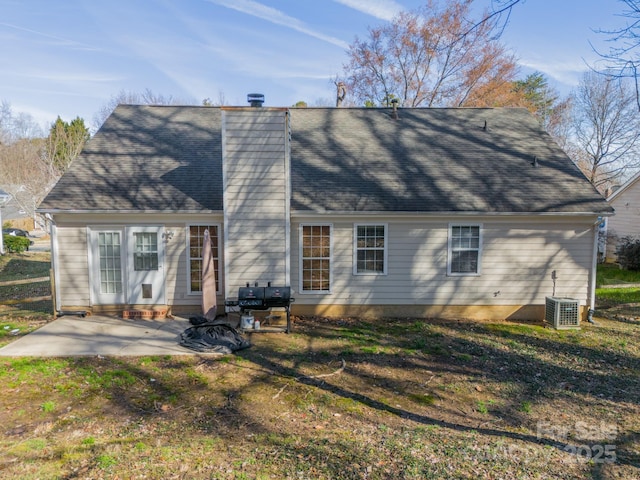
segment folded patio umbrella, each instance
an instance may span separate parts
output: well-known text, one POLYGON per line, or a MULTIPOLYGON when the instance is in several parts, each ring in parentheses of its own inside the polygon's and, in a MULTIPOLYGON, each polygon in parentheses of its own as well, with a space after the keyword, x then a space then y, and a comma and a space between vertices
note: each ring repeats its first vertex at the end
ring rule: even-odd
POLYGON ((202 302, 203 316, 211 321, 216 318, 217 310, 216 285, 216 281, 214 263, 209 230, 207 228, 204 233, 202 276, 202 302))
POLYGON ((229 354, 239 350, 251 347, 251 343, 243 337, 238 331, 226 324, 209 324, 198 325, 190 327, 183 332, 180 336, 180 344, 185 347, 197 351, 210 353, 229 354))

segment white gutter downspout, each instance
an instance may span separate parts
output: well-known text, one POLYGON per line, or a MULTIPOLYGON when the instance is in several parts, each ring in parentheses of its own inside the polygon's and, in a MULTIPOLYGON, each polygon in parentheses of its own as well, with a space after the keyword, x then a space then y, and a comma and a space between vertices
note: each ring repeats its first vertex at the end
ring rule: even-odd
POLYGON ((588 295, 589 309, 587 319, 590 323, 595 323, 593 319, 593 315, 595 311, 595 301, 596 279, 598 258, 597 255, 598 254, 599 226, 603 219, 599 217, 597 221, 593 226, 593 241, 592 264, 590 276, 589 289, 588 295))
POLYGON ((285 185, 285 203, 284 207, 285 215, 285 254, 284 258, 285 264, 285 285, 291 285, 291 197, 291 193, 292 189, 291 184, 291 154, 290 150, 291 126, 291 116, 288 109, 285 113, 285 141, 284 166, 286 178, 285 185))

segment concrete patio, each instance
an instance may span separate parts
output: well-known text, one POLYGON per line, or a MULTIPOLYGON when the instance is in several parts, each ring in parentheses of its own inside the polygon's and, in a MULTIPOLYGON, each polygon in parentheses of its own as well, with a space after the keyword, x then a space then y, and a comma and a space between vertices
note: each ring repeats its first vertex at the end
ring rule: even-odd
POLYGON ((178 317, 160 320, 126 320, 117 317, 99 316, 80 317, 74 316, 63 316, 1 348, 0 356, 19 357, 23 356, 44 357, 77 356, 91 356, 95 355, 112 356, 179 355, 192 355, 198 353, 179 345, 179 336, 183 331, 191 326, 188 319, 178 317))

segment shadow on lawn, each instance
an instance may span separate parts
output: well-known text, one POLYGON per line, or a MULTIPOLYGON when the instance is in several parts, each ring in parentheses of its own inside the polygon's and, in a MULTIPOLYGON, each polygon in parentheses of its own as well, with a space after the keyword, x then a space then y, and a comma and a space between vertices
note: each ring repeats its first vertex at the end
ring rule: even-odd
MULTIPOLYGON (((598 423, 597 413, 604 404, 629 410, 640 403, 639 363, 635 357, 621 352, 573 343, 570 337, 581 333, 558 334, 527 329, 519 325, 414 320, 343 323, 300 319, 290 336, 264 337, 251 348, 223 358, 201 357, 199 365, 208 370, 209 376, 200 375, 192 363, 178 357, 166 357, 150 360, 150 364, 107 358, 100 360, 85 357, 69 360, 75 369, 96 383, 86 396, 107 394, 117 411, 145 418, 173 414, 172 406, 184 404, 189 413, 189 428, 207 435, 222 437, 248 431, 262 442, 306 458, 325 458, 325 467, 341 479, 346 465, 366 464, 371 454, 365 447, 334 438, 333 445, 339 444, 343 457, 326 458, 327 447, 319 436, 310 432, 307 443, 291 445, 287 431, 252 414, 242 402, 258 388, 265 387, 269 397, 289 385, 292 390, 298 385, 325 392, 331 403, 341 399, 423 426, 432 426, 470 435, 482 435, 499 442, 504 440, 563 451, 591 454, 604 440, 585 438, 556 439, 552 432, 539 432, 533 416, 522 411, 523 400, 535 405, 560 400, 575 404, 577 414, 588 416, 586 423, 598 423), (400 405, 388 399, 407 392, 407 379, 393 376, 396 371, 411 371, 416 379, 436 375, 440 378, 464 378, 466 383, 500 385, 511 394, 501 394, 508 401, 484 415, 465 415, 444 399, 437 410, 413 402, 409 394, 400 405), (312 375, 311 371, 326 371, 327 360, 346 360, 345 374, 330 376, 312 375), (598 408, 578 411, 594 402, 600 402, 598 408), (363 363, 374 369, 375 375, 362 370, 363 363), (226 375, 229 382, 215 383, 226 375), (231 381, 233 375, 244 380, 231 381)), ((620 431, 610 443, 615 444, 616 461, 613 465, 595 462, 590 466, 592 478, 606 478, 613 467, 640 468, 640 458, 635 449, 640 441, 640 432, 620 431)))
MULTIPOLYGON (((263 368, 304 384, 423 425, 432 425, 460 432, 474 432, 499 439, 506 438, 589 456, 603 443, 604 439, 586 438, 557 439, 547 432, 531 434, 515 432, 525 424, 528 430, 536 432, 536 425, 521 411, 522 401, 547 402, 563 397, 570 403, 589 402, 591 398, 599 398, 609 402, 639 404, 640 398, 631 392, 640 392, 639 365, 637 359, 625 354, 567 343, 563 341, 506 331, 496 332, 490 325, 474 323, 448 322, 437 324, 437 331, 425 330, 417 335, 426 335, 429 340, 423 350, 441 352, 430 357, 428 369, 441 375, 464 373, 477 381, 516 382, 521 392, 514 396, 510 405, 500 408, 499 415, 510 429, 486 428, 487 422, 476 424, 447 421, 393 406, 364 393, 345 389, 332 379, 318 379, 302 374, 301 365, 308 363, 313 350, 314 337, 309 338, 309 346, 306 352, 286 354, 259 346, 260 354, 249 351, 241 354, 263 368), (539 353, 548 354, 549 361, 538 358, 539 353), (287 368, 283 361, 284 357, 294 365, 287 368), (465 337, 470 335, 478 339, 473 341, 465 337), (514 341, 512 349, 504 346, 514 341)), ((360 323, 350 326, 340 327, 325 325, 314 327, 309 335, 337 339, 349 336, 355 344, 365 345, 374 343, 383 347, 410 348, 416 344, 416 323, 400 323, 411 335, 388 335, 389 327, 381 327, 374 323, 360 323)), ((616 449, 616 464, 640 468, 640 459, 633 449, 640 439, 640 432, 629 432, 608 440, 616 449)), ((365 361, 379 367, 382 372, 389 364, 388 354, 355 354, 341 349, 327 353, 333 357, 344 356, 349 364, 365 361)), ((425 365, 410 354, 400 355, 394 354, 392 361, 400 369, 425 369, 425 365)), ((387 377, 384 381, 387 390, 402 391, 402 385, 393 378, 387 377)), ((599 478, 607 464, 595 463, 592 469, 593 478, 599 478)), ((586 423, 600 421, 588 416, 586 423)))

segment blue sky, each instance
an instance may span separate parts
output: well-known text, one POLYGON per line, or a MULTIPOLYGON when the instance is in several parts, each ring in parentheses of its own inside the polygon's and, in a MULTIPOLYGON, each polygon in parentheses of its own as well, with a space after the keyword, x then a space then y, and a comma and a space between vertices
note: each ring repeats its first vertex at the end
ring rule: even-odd
MULTIPOLYGON (((332 102, 335 94, 331 78, 340 73, 346 58, 345 50, 356 36, 366 37, 367 28, 388 20, 399 11, 412 9, 425 4, 426 0, 180 0, 0 0, 0 62, 3 66, 0 82, 0 101, 9 101, 14 112, 27 112, 46 128, 59 115, 67 121, 79 116, 91 124, 95 113, 121 90, 140 92, 150 88, 154 93, 198 103, 207 98, 217 101, 222 94, 229 105, 246 105, 246 93, 263 92, 268 106, 289 106, 302 99, 312 105, 322 99, 327 103, 332 102)), ((535 69, 545 73, 555 88, 565 95, 576 85, 587 63, 597 59, 588 41, 603 46, 604 37, 591 29, 621 27, 623 6, 619 0, 526 0, 514 8, 501 41, 518 56, 522 78, 535 69)), ((491 7, 491 0, 475 0, 478 7, 491 7)))

